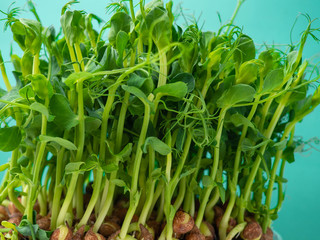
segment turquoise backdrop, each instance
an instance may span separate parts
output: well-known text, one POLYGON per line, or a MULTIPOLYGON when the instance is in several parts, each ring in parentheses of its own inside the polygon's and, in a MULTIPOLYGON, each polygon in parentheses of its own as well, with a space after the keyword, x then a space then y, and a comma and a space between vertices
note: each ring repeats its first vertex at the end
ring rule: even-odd
MULTIPOLYGON (((287 166, 285 175, 288 180, 286 187, 286 199, 277 221, 273 223, 273 228, 279 232, 284 240, 315 240, 320 239, 318 231, 320 211, 319 203, 320 195, 320 152, 313 148, 312 150, 302 154, 296 152, 296 163, 287 166)), ((290 44, 290 30, 296 18, 299 13, 308 13, 312 19, 320 17, 320 0, 247 0, 241 8, 235 22, 238 25, 243 27, 243 32, 253 38, 258 48, 263 44, 290 44)), ((232 15, 237 2, 233 0, 190 0, 174 1, 174 5, 185 10, 187 18, 195 17, 204 30, 217 31, 220 25, 218 11, 222 22, 226 22, 232 15)), ((58 28, 61 8, 67 1, 33 0, 42 21, 45 26, 53 25, 58 28)), ((305 140, 315 137, 320 137, 320 107, 296 127, 296 135, 301 136, 305 140)), ((78 9, 83 9, 87 12, 93 12, 106 20, 105 7, 111 1, 101 0, 81 0, 81 3, 74 5, 78 9)), ((3 22, 0 22, 0 48, 5 60, 9 60, 10 49, 12 38, 10 31, 3 32, 3 22)), ((314 64, 320 60, 320 45, 309 37, 304 54, 304 58, 313 59, 314 64)), ((307 20, 300 16, 292 33, 293 41, 296 42, 299 38, 301 32, 307 25, 307 20)), ((0 0, 0 10, 6 11, 12 0, 0 0)), ((5 163, 11 154, 0 152, 0 164, 5 163)), ((25 0, 17 0, 15 5, 27 9, 25 0)), ((13 52, 20 53, 16 44, 13 44, 13 52)), ((31 13, 23 12, 22 17, 32 17, 31 13)), ((12 70, 10 63, 6 63, 8 73, 12 70)), ((179 20, 182 24, 185 20, 180 16, 179 20)), ((320 27, 319 19, 314 26, 320 27)), ((1 78, 0 87, 5 88, 1 78)), ((4 17, 0 12, 0 19, 4 17)))

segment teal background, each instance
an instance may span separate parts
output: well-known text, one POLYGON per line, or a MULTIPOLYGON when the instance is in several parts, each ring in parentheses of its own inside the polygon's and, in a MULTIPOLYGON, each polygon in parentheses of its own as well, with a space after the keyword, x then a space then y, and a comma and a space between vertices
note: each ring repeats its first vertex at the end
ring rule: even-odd
MULTIPOLYGON (((320 193, 320 152, 314 149, 304 154, 296 153, 296 162, 286 167, 285 177, 289 180, 285 186, 286 192, 286 199, 279 215, 279 219, 273 223, 273 228, 279 232, 284 240, 313 240, 320 239, 318 231, 320 211, 319 203, 320 193)), ((243 26, 243 32, 252 37, 258 46, 264 43, 271 44, 285 44, 290 43, 290 30, 296 18, 299 13, 308 13, 312 19, 320 17, 320 1, 316 0, 247 0, 241 8, 235 22, 238 26, 243 26)), ((174 1, 174 6, 180 5, 187 13, 187 17, 194 15, 204 30, 217 31, 220 25, 217 12, 219 12, 223 23, 231 17, 237 2, 233 0, 185 0, 183 1, 174 1)), ((33 0, 44 26, 53 25, 58 28, 61 8, 67 1, 33 0)), ((306 140, 315 137, 320 137, 320 107, 296 126, 296 135, 301 136, 306 140)), ((107 20, 104 7, 111 1, 99 0, 82 0, 80 4, 76 4, 73 8, 83 9, 87 12, 92 12, 107 20)), ((0 22, 0 46, 4 59, 8 61, 12 39, 10 31, 3 32, 3 22, 0 22)), ((310 59, 315 63, 320 60, 320 45, 309 37, 303 57, 310 59)), ((294 43, 298 40, 301 32, 307 25, 305 18, 300 17, 292 34, 294 43)), ((12 0, 0 0, 0 9, 5 12, 12 0)), ((5 163, 11 154, 0 152, 0 164, 5 163)), ((15 5, 27 9, 24 0, 18 0, 15 5)), ((17 44, 13 44, 14 53, 20 53, 17 44)), ((22 17, 32 17, 31 13, 23 12, 22 17)), ((8 74, 12 69, 9 62, 6 66, 8 74)), ((314 26, 320 28, 319 19, 314 26)), ((3 81, 0 81, 0 86, 4 88, 3 81)), ((179 21, 184 22, 182 16, 179 21)), ((13 79, 12 73, 8 76, 13 79)), ((0 18, 4 18, 1 13, 0 18)))

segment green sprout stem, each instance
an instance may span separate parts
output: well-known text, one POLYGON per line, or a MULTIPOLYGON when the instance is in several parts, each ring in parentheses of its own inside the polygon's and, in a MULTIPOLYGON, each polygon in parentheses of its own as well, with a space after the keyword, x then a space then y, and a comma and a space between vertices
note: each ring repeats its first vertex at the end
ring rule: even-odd
MULTIPOLYGON (((265 204, 268 211, 270 208, 272 194, 274 182, 275 182, 276 174, 278 167, 280 161, 282 156, 283 150, 278 150, 276 153, 275 160, 273 164, 273 165, 270 177, 269 185, 266 194, 266 199, 265 204)), ((282 141, 288 138, 289 134, 293 132, 292 131, 297 123, 301 121, 304 117, 311 113, 316 107, 318 105, 314 105, 314 106, 300 115, 292 121, 287 125, 283 134, 280 141, 282 141)), ((264 219, 262 226, 264 232, 266 232, 269 222, 269 218, 268 213, 267 215, 264 219)))
MULTIPOLYGON (((30 186, 30 193, 28 196, 27 206, 26 207, 25 212, 27 216, 27 218, 31 223, 33 220, 33 207, 36 199, 36 195, 40 183, 39 179, 40 171, 45 152, 45 150, 47 143, 43 140, 40 144, 36 159, 35 159, 33 175, 33 185, 30 186)), ((43 113, 42 116, 41 134, 46 136, 47 123, 47 119, 46 117, 43 113)), ((48 95, 45 99, 45 106, 48 107, 49 103, 49 97, 48 95)))
MULTIPOLYGON (((79 122, 78 129, 79 129, 78 144, 76 156, 75 161, 79 163, 82 159, 83 150, 84 146, 85 133, 84 114, 83 92, 83 81, 79 80, 77 84, 78 100, 78 118, 79 122)), ((72 175, 67 193, 67 194, 64 201, 57 219, 57 226, 60 226, 64 222, 67 211, 72 200, 73 195, 75 191, 77 183, 79 173, 75 172, 77 173, 72 173, 72 175)), ((80 214, 82 208, 83 210, 83 206, 79 207, 76 207, 80 214)), ((77 203, 78 205, 78 200, 77 203)))
MULTIPOLYGON (((230 194, 230 198, 227 207, 223 216, 220 223, 219 230, 219 236, 221 240, 227 239, 226 238, 229 219, 235 203, 236 199, 236 186, 238 182, 239 170, 241 159, 242 144, 247 134, 248 129, 248 125, 244 125, 241 132, 241 136, 239 140, 235 157, 232 179, 230 185, 229 183, 230 194)), ((247 118, 250 122, 256 112, 258 105, 257 103, 260 99, 260 94, 259 96, 255 98, 255 101, 253 105, 247 118)), ((262 86, 262 84, 259 85, 262 86)))
POLYGON ((157 184, 154 194, 154 195, 151 206, 149 210, 148 217, 146 218, 150 218, 152 211, 153 210, 163 191, 164 185, 164 180, 162 179, 160 179, 157 184))
POLYGON ((99 186, 100 187, 102 182, 103 172, 101 169, 97 169, 95 177, 95 183, 98 187, 94 187, 92 195, 89 203, 84 214, 81 219, 78 225, 80 227, 86 224, 88 221, 93 210, 97 200, 99 196, 100 190, 99 186))
POLYGON ((32 73, 34 74, 38 74, 40 72, 39 68, 40 62, 39 55, 39 51, 33 58, 33 66, 32 73))
POLYGON ((166 52, 164 50, 160 50, 159 48, 160 65, 160 70, 158 83, 158 87, 165 85, 167 80, 167 59, 166 52))
MULTIPOLYGON (((213 164, 210 176, 213 181, 215 181, 216 176, 219 163, 220 145, 221 136, 223 128, 223 126, 225 115, 228 109, 226 108, 222 108, 219 117, 218 121, 217 132, 215 137, 216 145, 214 149, 214 157, 213 164)), ((205 190, 200 206, 197 217, 195 221, 196 226, 199 228, 201 223, 202 222, 205 210, 207 204, 212 190, 213 190, 213 186, 208 186, 205 190)))
MULTIPOLYGON (((252 185, 255 177, 260 165, 261 159, 261 157, 264 153, 266 149, 267 145, 265 143, 265 145, 261 147, 252 168, 247 181, 243 192, 241 201, 244 202, 248 201, 250 194, 252 185)), ((265 137, 268 139, 270 138, 273 131, 279 119, 288 99, 291 93, 287 93, 287 94, 281 101, 278 106, 270 123, 265 133, 265 137)), ((244 212, 245 208, 241 207, 239 212, 238 219, 240 223, 245 221, 244 220, 244 212)))
MULTIPOLYGON (((196 181, 198 173, 200 169, 201 162, 203 153, 204 152, 204 148, 199 148, 197 155, 196 162, 196 169, 194 173, 193 173, 191 178, 190 179, 190 183, 192 183, 194 181, 196 181)), ((185 198, 183 207, 184 211, 189 212, 191 212, 190 211, 192 204, 192 199, 194 198, 194 194, 192 189, 191 188, 187 188, 186 198, 185 196, 185 198)))
MULTIPOLYGON (((267 147, 267 143, 260 148, 260 149, 247 180, 241 199, 241 204, 245 204, 248 200, 250 195, 252 185, 255 177, 257 173, 262 159, 260 158, 262 157, 267 147)), ((292 93, 293 92, 287 92, 281 99, 273 116, 269 124, 267 129, 265 130, 264 135, 269 140, 278 122, 285 107, 292 93)), ((297 85, 300 81, 306 67, 306 64, 301 70, 300 68, 298 75, 295 80, 291 83, 291 87, 293 88, 297 86, 297 85)), ((245 208, 241 207, 238 215, 238 219, 239 223, 244 222, 244 214, 245 208)), ((293 71, 290 71, 285 77, 285 79, 289 79, 289 77, 293 75, 293 71)), ((300 61, 301 57, 301 55, 300 54, 296 60, 296 62, 300 61)))
POLYGON ((216 205, 218 201, 220 196, 218 188, 215 188, 213 195, 207 204, 205 211, 205 217, 208 222, 213 222, 214 218, 214 213, 213 209, 215 205, 216 205))
MULTIPOLYGON (((320 104, 320 87, 310 96, 310 88, 320 77, 316 67, 301 59, 308 35, 317 40, 320 28, 314 28, 310 17, 305 14, 308 24, 298 43, 292 43, 286 51, 265 45, 261 53, 252 40, 234 23, 244 0, 238 0, 231 19, 216 32, 203 32, 196 20, 183 29, 175 23, 171 0, 166 4, 159 0, 147 5, 144 0, 120 0, 107 6, 113 13, 113 17, 105 21, 94 14, 71 9, 78 0, 72 0, 63 7, 61 13, 61 30, 57 35, 53 27, 44 28, 32 2, 29 7, 36 20, 17 18, 20 9, 9 7, 5 19, 5 28, 10 27, 15 41, 23 51, 22 56, 11 54, 17 85, 12 87, 6 69, 7 65, 0 52, 0 70, 7 91, 0 89, 0 151, 10 151, 12 155, 8 163, 0 165, 0 172, 6 173, 0 186, 0 203, 5 209, 13 207, 22 213, 25 221, 16 229, 7 223, 0 232, 1 240, 12 234, 12 239, 18 239, 24 228, 29 228, 29 238, 41 238, 39 215, 50 217, 50 231, 55 232, 59 226, 77 231, 84 228, 95 217, 91 231, 101 233, 106 224, 118 217, 122 224, 114 237, 119 240, 132 240, 145 237, 143 226, 149 229, 155 223, 165 226, 159 236, 155 229, 153 239, 172 240, 180 235, 174 232, 177 214, 181 210, 189 214, 195 222, 195 227, 204 235, 209 235, 207 222, 216 229, 216 238, 223 240, 245 237, 244 231, 249 221, 257 221, 265 234, 280 210, 285 196, 283 189, 285 164, 294 160, 293 151, 313 143, 294 138, 295 126, 320 104), (228 232, 230 221, 236 218, 238 225, 228 232), (271 203, 277 185, 277 204, 271 203), (97 32, 94 23, 105 23, 97 32), (107 28, 109 36, 105 39, 107 28)), ((185 237, 192 237, 189 231, 185 237)))
POLYGON ((0 50, 0 68, 4 82, 6 87, 8 91, 11 91, 12 87, 9 81, 6 71, 3 59, 1 52, 0 50))
POLYGON ((226 240, 231 240, 244 230, 244 229, 247 224, 246 222, 242 223, 241 223, 235 226, 229 233, 226 238, 226 240))
MULTIPOLYGON (((167 224, 166 225, 166 237, 168 240, 172 239, 173 230, 172 226, 172 222, 173 220, 171 214, 170 215, 171 209, 171 191, 170 187, 166 187, 165 189, 164 196, 164 206, 167 224)), ((171 179, 172 158, 172 154, 171 152, 165 157, 167 157, 166 164, 166 170, 165 172, 166 180, 169 184, 171 179)), ((166 143, 169 145, 167 146, 172 146, 172 138, 171 133, 168 133, 166 143)))
POLYGON ((138 182, 139 170, 142 156, 143 152, 142 151, 142 147, 145 141, 146 136, 149 122, 150 118, 150 108, 149 103, 145 102, 144 103, 145 107, 145 111, 144 116, 142 127, 139 139, 137 146, 137 150, 136 155, 134 161, 133 173, 132 178, 130 196, 130 206, 129 207, 128 212, 123 223, 120 234, 120 239, 124 239, 126 235, 132 218, 138 203, 134 204, 134 203, 131 204, 131 202, 133 202, 136 195, 138 191, 137 186, 138 182))
MULTIPOLYGON (((56 169, 55 173, 56 173, 55 179, 54 194, 52 207, 51 222, 51 229, 55 229, 57 227, 56 224, 59 210, 60 206, 61 196, 63 188, 62 188, 61 184, 63 168, 63 161, 65 154, 65 148, 61 148, 57 156, 57 160, 56 169)), ((66 131, 64 134, 64 138, 67 139, 69 134, 70 133, 66 131)))
POLYGON ((112 204, 113 197, 114 195, 115 185, 113 181, 112 180, 116 179, 117 175, 117 173, 116 172, 112 172, 110 178, 108 186, 108 189, 106 199, 102 206, 102 209, 101 209, 97 219, 93 227, 93 231, 96 232, 98 231, 106 216, 112 204))
POLYGON ((152 201, 154 196, 155 182, 157 181, 153 180, 147 184, 146 199, 145 203, 144 201, 145 207, 142 209, 138 223, 144 225, 145 225, 148 216, 149 210, 150 209, 152 205, 152 201))
MULTIPOLYGON (((22 205, 14 193, 14 189, 12 185, 11 186, 7 188, 9 189, 7 191, 10 201, 12 201, 20 212, 24 212, 25 210, 24 206, 22 205)), ((11 91, 12 89, 11 85, 8 79, 7 75, 3 61, 2 55, 0 50, 0 69, 7 89, 7 91, 11 91)), ((11 169, 17 165, 17 161, 19 152, 19 148, 15 148, 17 149, 13 150, 11 159, 10 164, 10 169, 11 169)), ((20 126, 22 121, 21 116, 18 109, 18 111, 15 112, 16 124, 18 126, 20 126)), ((12 176, 10 173, 9 178, 9 182, 12 181, 12 176)))
MULTIPOLYGON (((114 100, 116 91, 119 84, 123 81, 126 76, 147 64, 146 62, 143 62, 129 69, 120 76, 115 84, 111 86, 109 90, 109 94, 104 110, 102 117, 101 131, 100 144, 100 150, 99 157, 102 161, 105 157, 105 143, 107 132, 107 122, 109 118, 109 116, 114 100)), ((99 228, 108 212, 112 202, 114 189, 114 183, 110 183, 110 184, 104 186, 108 187, 108 195, 106 201, 103 206, 100 212, 95 224, 93 228, 93 231, 97 232, 99 228)), ((112 174, 111 172, 111 177, 113 176, 115 180, 117 172, 113 172, 112 174)))
POLYGON ((184 199, 186 190, 187 183, 186 179, 187 181, 186 177, 185 177, 181 178, 181 179, 179 183, 179 190, 178 195, 174 203, 174 205, 173 205, 176 211, 179 209, 184 199))

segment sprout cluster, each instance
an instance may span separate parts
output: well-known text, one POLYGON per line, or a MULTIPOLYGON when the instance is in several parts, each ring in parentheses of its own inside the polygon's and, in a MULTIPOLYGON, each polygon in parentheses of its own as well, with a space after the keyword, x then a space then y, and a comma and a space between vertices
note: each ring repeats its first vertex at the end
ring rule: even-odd
POLYGON ((308 87, 320 77, 308 72, 309 64, 301 58, 308 34, 315 37, 311 19, 298 45, 285 52, 269 46, 258 52, 252 39, 231 23, 221 27, 217 32, 203 32, 195 22, 183 29, 175 21, 171 1, 164 5, 161 0, 155 0, 145 5, 142 0, 135 6, 131 0, 112 3, 109 7, 114 13, 108 21, 82 11, 70 10, 71 2, 64 6, 61 13, 61 33, 57 34, 54 28, 43 26, 31 1, 27 2, 36 19, 16 19, 17 8, 7 14, 6 26, 11 29, 14 40, 23 51, 23 56, 11 55, 16 83, 14 88, 9 82, 2 57, 0 61, 1 71, 7 90, 0 89, 0 151, 13 152, 10 161, 0 166, 0 171, 7 171, 0 187, 0 217, 3 226, 0 230, 0 239, 111 239, 184 239, 223 240, 240 239, 247 240, 272 239, 271 221, 275 219, 284 199, 283 184, 286 180, 283 175, 286 162, 293 162, 297 143, 294 138, 295 125, 315 109, 320 102, 320 92, 316 90, 308 96, 308 87), (94 20, 104 25, 99 32, 93 28, 94 20), (273 206, 270 201, 276 187, 277 203, 273 206))

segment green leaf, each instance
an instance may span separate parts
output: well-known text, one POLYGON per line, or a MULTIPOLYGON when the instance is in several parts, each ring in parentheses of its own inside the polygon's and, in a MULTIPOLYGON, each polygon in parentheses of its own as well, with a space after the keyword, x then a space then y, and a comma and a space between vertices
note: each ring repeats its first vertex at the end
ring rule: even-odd
POLYGON ((157 47, 161 49, 169 45, 170 43, 172 32, 172 25, 169 17, 166 10, 164 8, 160 7, 153 7, 147 14, 144 20, 141 24, 141 32, 140 32, 144 40, 144 42, 147 46, 149 43, 149 34, 151 34, 152 39, 155 43, 157 47))
POLYGON ((241 114, 240 113, 236 113, 234 114, 230 117, 230 121, 237 127, 242 126, 247 126, 251 128, 255 131, 257 131, 256 126, 255 128, 254 124, 241 114))
POLYGON ((82 165, 81 166, 79 170, 84 172, 89 171, 93 169, 96 169, 99 165, 99 163, 96 157, 89 157, 87 161, 84 161, 86 162, 82 165))
POLYGON ((185 171, 180 175, 180 179, 183 179, 181 178, 186 177, 190 175, 196 171, 198 169, 196 168, 189 168, 185 169, 185 171))
POLYGON ((128 87, 129 86, 133 86, 138 88, 142 91, 147 95, 151 93, 154 88, 154 83, 152 79, 149 75, 145 74, 141 74, 142 76, 139 75, 135 73, 131 73, 129 78, 127 82, 128 87))
POLYGON ((132 143, 129 143, 117 154, 114 155, 121 158, 124 158, 130 156, 130 155, 132 151, 132 143))
POLYGON ((249 61, 244 63, 240 66, 238 77, 236 80, 237 85, 238 84, 241 83, 246 84, 250 84, 256 80, 257 79, 258 71, 258 66, 253 62, 249 61))
POLYGON ((29 75, 25 78, 32 83, 31 84, 31 85, 34 92, 39 98, 44 99, 48 96, 51 96, 53 91, 51 85, 45 76, 41 74, 32 74, 34 75, 29 75))
POLYGON ((208 68, 211 69, 217 70, 222 57, 222 54, 226 51, 224 47, 220 47, 213 50, 213 51, 209 53, 208 57, 209 59, 208 64, 208 68))
POLYGON ((271 92, 281 86, 284 76, 283 69, 275 69, 268 73, 263 83, 263 88, 261 94, 263 94, 271 92))
POLYGON ((48 121, 50 116, 49 115, 48 108, 44 105, 40 103, 36 102, 35 102, 30 105, 30 109, 31 109, 35 111, 39 112, 44 115, 46 116, 46 117, 48 121))
POLYGON ((126 46, 129 40, 129 37, 127 33, 123 31, 119 31, 116 38, 116 47, 119 55, 118 56, 117 62, 118 66, 122 66, 123 57, 126 46))
POLYGON ((69 130, 74 127, 78 125, 79 122, 77 116, 71 109, 68 99, 64 96, 60 94, 54 94, 51 99, 50 101, 50 105, 49 105, 51 113, 55 116, 54 123, 55 123, 60 127, 63 129, 69 130))
POLYGON ((23 167, 27 167, 28 164, 30 160, 27 156, 23 155, 18 159, 17 163, 19 163, 17 164, 23 167))
POLYGON ((225 92, 222 95, 217 101, 217 103, 218 107, 222 108, 227 107, 231 107, 235 105, 236 104, 243 102, 251 102, 254 98, 256 92, 254 88, 248 85, 244 84, 237 84, 239 85, 235 85, 230 88, 225 92))
MULTIPOLYGON (((130 191, 130 189, 126 183, 126 182, 120 179, 112 179, 111 182, 117 186, 121 188, 125 188, 124 189, 125 194, 127 191, 130 191)), ((132 204, 132 203, 130 200, 130 204, 132 204)))
POLYGON ((248 61, 255 58, 255 46, 253 41, 249 36, 243 35, 242 35, 239 40, 238 43, 237 48, 234 52, 234 54, 233 56, 235 61, 239 63, 240 64, 244 62, 248 61))
POLYGON ((260 68, 260 70, 263 78, 268 73, 271 69, 272 71, 273 65, 273 59, 272 52, 273 54, 273 49, 271 49, 261 52, 258 58, 263 61, 264 64, 262 68, 260 68))
POLYGON ((19 145, 21 141, 22 137, 19 127, 15 126, 11 127, 1 128, 0 131, 0 151, 7 152, 11 151, 17 148, 19 145))
POLYGON ((51 237, 52 232, 48 232, 44 230, 39 228, 36 234, 37 239, 46 240, 50 240, 50 235, 51 237))
POLYGON ((295 70, 294 67, 295 64, 297 60, 299 53, 298 51, 291 51, 287 56, 286 72, 287 73, 288 73, 295 70))
POLYGON ((120 31, 127 33, 131 32, 131 31, 134 27, 133 23, 130 16, 124 12, 117 12, 111 17, 110 22, 110 29, 108 38, 110 43, 113 45, 115 45, 117 41, 117 36, 120 31))
POLYGON ((202 32, 200 42, 200 51, 203 58, 204 59, 205 59, 208 53, 209 46, 212 47, 208 44, 210 44, 212 40, 215 36, 215 33, 210 31, 205 31, 207 32, 202 32))
POLYGON ((283 152, 282 157, 282 158, 288 162, 289 163, 293 163, 295 160, 294 154, 295 148, 292 146, 287 147, 283 152))
POLYGON ((134 97, 130 99, 129 100, 129 104, 128 109, 131 115, 134 116, 143 116, 145 107, 144 103, 140 100, 139 99, 138 97, 134 97))
POLYGON ((16 232, 17 231, 16 226, 15 224, 14 226, 14 224, 7 221, 3 221, 2 220, 1 225, 6 228, 12 229, 16 232))
POLYGON ((132 86, 122 85, 121 87, 126 91, 138 97, 138 98, 146 103, 147 102, 149 102, 146 96, 141 90, 137 88, 132 86))
POLYGON ((246 138, 245 138, 242 143, 241 147, 244 152, 255 150, 266 144, 267 144, 272 141, 269 139, 267 139, 256 145, 253 145, 252 141, 250 139, 246 138))
MULTIPOLYGON (((19 92, 18 94, 18 89, 14 88, 12 90, 8 92, 4 95, 1 97, 1 101, 2 100, 13 102, 15 100, 19 99, 20 97, 19 92)), ((0 102, 0 109, 2 109, 6 104, 7 103, 0 102)))
POLYGON ((153 92, 154 95, 160 94, 161 98, 163 96, 169 96, 178 98, 182 98, 187 94, 188 90, 186 83, 182 82, 174 82, 176 83, 171 83, 163 85, 155 89, 153 92))
POLYGON ((65 168, 65 174, 71 174, 75 172, 80 172, 81 168, 81 166, 85 164, 84 162, 71 162, 67 164, 65 168))
POLYGON ((202 183, 204 187, 215 187, 217 185, 215 181, 209 176, 208 175, 204 175, 202 179, 202 183))
POLYGON ((61 16, 60 20, 63 31, 68 43, 72 46, 77 43, 78 44, 84 40, 85 38, 84 32, 85 28, 85 19, 81 12, 76 10, 75 11, 71 11, 68 10, 61 16))
POLYGON ((27 219, 22 219, 19 226, 16 227, 17 231, 23 235, 24 236, 35 236, 35 234, 38 230, 39 229, 39 225, 30 223, 27 219))
POLYGON ((29 76, 27 75, 32 74, 33 62, 33 56, 31 52, 29 51, 25 51, 21 59, 21 71, 23 76, 29 76))
POLYGON ((73 143, 68 140, 58 137, 54 137, 42 135, 39 136, 40 141, 49 142, 55 142, 59 144, 61 146, 67 149, 72 150, 77 150, 77 148, 73 143))
POLYGON ((29 51, 34 55, 40 52, 42 41, 42 27, 40 22, 34 20, 28 19, 23 19, 23 18, 16 21, 11 25, 11 29, 13 34, 13 38, 18 44, 21 48, 24 51, 28 50, 29 51))
POLYGON ((113 163, 109 163, 111 164, 103 165, 101 166, 103 167, 101 167, 105 173, 111 173, 117 171, 119 169, 117 164, 113 163))
POLYGON ((24 98, 27 99, 31 98, 35 96, 34 92, 32 88, 31 83, 30 83, 26 85, 20 89, 19 90, 19 95, 24 98))
POLYGON ((301 85, 303 86, 299 86, 293 91, 292 92, 289 99, 286 104, 287 105, 289 105, 293 103, 296 103, 302 100, 306 99, 307 95, 308 87, 308 85, 301 85))
POLYGON ((131 73, 127 82, 128 87, 129 86, 133 86, 136 87, 140 89, 143 85, 145 82, 149 77, 147 77, 141 76, 135 73, 131 73))
POLYGON ((109 45, 105 48, 101 47, 101 52, 102 50, 105 52, 101 53, 102 57, 101 58, 98 56, 99 65, 95 66, 97 67, 93 69, 92 72, 97 72, 107 70, 113 70, 118 68, 118 65, 116 64, 117 54, 116 50, 110 45, 109 45))
POLYGON ((154 150, 160 154, 165 156, 171 152, 171 148, 166 144, 159 139, 155 137, 148 137, 145 141, 145 142, 143 146, 143 152, 146 153, 147 153, 147 148, 149 144, 154 150))
POLYGON ((312 95, 309 95, 309 96, 299 101, 294 104, 295 117, 297 117, 301 114, 303 114, 307 111, 309 110, 312 105, 312 104, 316 104, 312 101, 314 101, 314 99, 312 95))
POLYGON ((154 180, 156 180, 160 178, 162 174, 161 169, 162 168, 157 168, 153 170, 151 174, 151 178, 154 180))
MULTIPOLYGON (((194 41, 188 42, 190 41, 185 41, 181 43, 180 43, 179 47, 181 54, 182 52, 182 56, 183 57, 179 58, 179 63, 180 67, 183 72, 192 72, 193 67, 194 67, 198 60, 199 51, 198 48, 197 42, 192 42, 194 41)), ((191 32, 190 34, 195 34, 191 32)))
POLYGON ((287 179, 280 176, 276 175, 275 180, 277 182, 286 183, 289 181, 287 179))
POLYGON ((180 82, 184 82, 187 86, 187 92, 189 93, 193 91, 195 87, 195 80, 192 74, 188 73, 180 73, 176 75, 170 80, 170 83, 180 82))
POLYGON ((101 122, 103 122, 99 119, 94 117, 86 116, 85 117, 85 131, 88 133, 92 133, 99 129, 100 125, 101 127, 101 122))
POLYGON ((217 183, 218 188, 220 196, 220 198, 223 204, 224 202, 225 204, 226 196, 226 191, 222 184, 221 183, 217 183))
POLYGON ((73 73, 68 76, 64 81, 65 84, 71 89, 73 89, 76 82, 85 80, 89 79, 93 77, 93 74, 88 72, 76 72, 78 73, 73 73))
MULTIPOLYGON (((152 9, 156 7, 163 7, 163 5, 164 5, 162 0, 153 0, 147 3, 143 6, 145 12, 150 12, 151 10, 152 9)), ((137 19, 138 19, 142 18, 141 10, 139 8, 136 14, 137 19)))
POLYGON ((287 144, 287 140, 286 139, 279 142, 273 143, 272 146, 275 147, 276 150, 281 150, 285 149, 285 148, 287 144))

